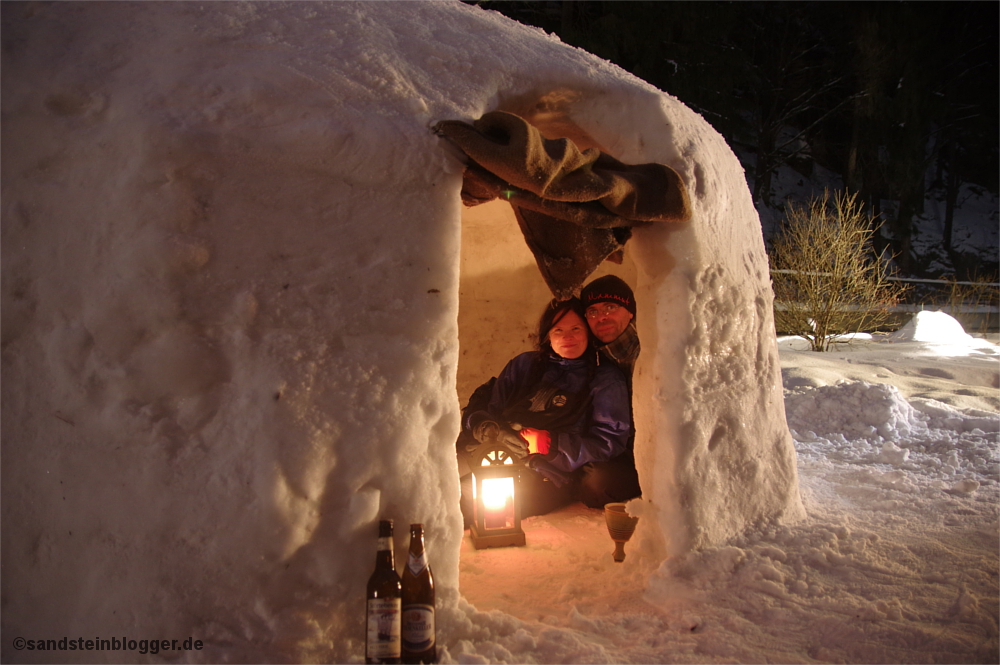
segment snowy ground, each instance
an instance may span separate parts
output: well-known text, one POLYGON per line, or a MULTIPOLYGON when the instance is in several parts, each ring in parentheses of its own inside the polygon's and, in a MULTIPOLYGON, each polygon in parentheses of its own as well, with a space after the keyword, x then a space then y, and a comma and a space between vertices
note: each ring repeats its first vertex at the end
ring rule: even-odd
POLYGON ((998 662, 998 438, 1000 403, 997 344, 960 335, 949 339, 915 334, 911 328, 893 339, 854 341, 824 355, 801 350, 801 341, 783 339, 780 345, 789 423, 796 440, 801 488, 809 518, 798 524, 766 528, 735 543, 667 561, 657 572, 640 529, 626 546, 626 562, 615 564, 602 513, 579 505, 524 521, 527 547, 475 551, 466 534, 460 566, 461 590, 469 605, 469 621, 452 634, 438 636, 450 647, 447 657, 460 662, 641 662, 645 663, 794 662, 907 663, 956 662, 987 663, 998 662))
MULTIPOLYGON (((426 523, 440 588, 442 660, 536 662, 997 661, 997 349, 898 341, 824 355, 783 350, 807 519, 663 565, 646 530, 657 520, 643 515, 624 564, 614 564, 600 513, 576 508, 527 521, 528 547, 459 554, 454 455, 458 306, 459 274, 459 164, 427 128, 439 119, 476 118, 494 108, 571 109, 589 136, 625 160, 673 162, 694 183, 697 224, 682 232, 639 229, 633 246, 651 303, 691 297, 701 347, 682 349, 705 385, 719 384, 712 342, 742 350, 747 258, 757 256, 760 303, 767 303, 765 266, 742 174, 721 139, 692 112, 607 63, 493 13, 454 2, 3 3, 3 451, 2 661, 345 662, 361 658, 361 605, 379 515, 426 523), (108 636, 196 638, 209 648, 187 653, 17 652, 13 639, 108 636), (835 386, 840 377, 874 384, 835 386), (467 602, 455 605, 457 581, 467 602)), ((650 343, 645 362, 667 370, 654 388, 674 388, 673 358, 650 343)), ((779 413, 766 413, 747 431, 785 430, 779 413)), ((662 315, 654 331, 664 340, 688 319, 662 315)), ((717 411, 753 418, 726 392, 717 411)), ((675 404, 648 391, 658 417, 675 404)), ((500 281, 519 267, 479 278, 500 281)))

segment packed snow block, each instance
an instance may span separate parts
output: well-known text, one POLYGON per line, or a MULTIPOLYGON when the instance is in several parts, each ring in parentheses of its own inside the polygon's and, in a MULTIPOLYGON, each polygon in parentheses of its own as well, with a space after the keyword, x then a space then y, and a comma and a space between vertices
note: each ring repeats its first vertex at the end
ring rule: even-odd
POLYGON ((663 116, 670 130, 643 135, 638 149, 620 151, 623 159, 661 161, 676 169, 690 188, 692 222, 679 226, 654 225, 636 229, 630 246, 638 268, 637 325, 643 346, 634 381, 637 466, 644 495, 658 521, 666 552, 670 555, 720 543, 752 527, 772 521, 798 519, 805 515, 799 495, 793 443, 786 424, 774 328, 768 264, 759 221, 738 160, 721 137, 703 119, 672 98, 665 96, 632 114, 632 121, 642 125, 644 114, 663 116))
MULTIPOLYGON (((5 635, 57 639, 67 635, 203 640, 204 652, 169 657, 210 661, 358 660, 362 657, 364 584, 373 564, 377 518, 395 519, 401 554, 406 524, 424 522, 430 561, 437 577, 442 647, 461 639, 457 559, 462 535, 454 441, 458 431, 459 305, 462 161, 430 128, 441 119, 475 119, 494 109, 516 113, 549 135, 601 150, 626 163, 663 163, 682 175, 693 205, 689 224, 638 229, 627 248, 634 260, 643 351, 636 375, 637 460, 652 516, 642 526, 671 553, 721 541, 753 525, 800 512, 791 440, 785 428, 763 241, 738 162, 716 131, 682 104, 613 66, 538 31, 462 3, 2 3, 2 235, 2 628, 5 635)), ((13 650, 5 640, 0 659, 61 660, 49 653, 13 650)), ((525 302, 519 309, 535 318, 544 302, 525 302)), ((136 653, 119 651, 101 658, 133 662, 136 653)), ((528 274, 528 263, 506 266, 512 274, 528 274)))
MULTIPOLYGON (((423 522, 443 597, 457 585, 460 521, 455 460, 459 186, 461 176, 429 130, 420 94, 401 79, 392 47, 372 42, 373 17, 346 6, 317 18, 314 5, 84 3, 48 6, 4 5, 3 43, 3 630, 13 635, 201 639, 208 651, 170 659, 300 660, 307 644, 329 634, 317 659, 343 663, 360 655, 365 582, 372 569, 378 517, 394 518, 402 557, 409 522, 423 522)), ((53 656, 13 652, 7 639, 3 660, 53 656)), ((136 651, 104 655, 133 662, 136 651)))

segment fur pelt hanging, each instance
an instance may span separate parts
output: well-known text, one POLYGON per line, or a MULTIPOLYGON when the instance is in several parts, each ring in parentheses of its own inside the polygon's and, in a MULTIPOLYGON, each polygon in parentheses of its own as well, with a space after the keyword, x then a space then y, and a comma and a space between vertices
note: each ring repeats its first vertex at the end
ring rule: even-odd
POLYGON ((678 173, 666 165, 655 163, 627 165, 593 147, 582 151, 569 139, 545 139, 537 129, 515 114, 495 110, 470 123, 455 120, 441 121, 434 126, 434 131, 454 143, 469 159, 464 176, 462 198, 467 207, 502 197, 512 205, 526 242, 548 287, 556 298, 563 299, 573 296, 603 260, 621 261, 621 252, 634 226, 656 222, 686 222, 692 217, 688 194, 678 173))

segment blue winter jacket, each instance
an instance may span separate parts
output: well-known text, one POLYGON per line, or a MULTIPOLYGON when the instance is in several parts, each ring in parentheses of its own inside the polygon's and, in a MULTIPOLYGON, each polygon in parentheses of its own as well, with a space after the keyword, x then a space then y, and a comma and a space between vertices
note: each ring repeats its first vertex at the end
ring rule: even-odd
MULTIPOLYGON (((595 368, 589 391, 590 407, 583 410, 572 426, 559 431, 551 431, 551 451, 541 459, 536 459, 532 466, 543 475, 557 481, 559 474, 546 473, 549 466, 562 473, 570 473, 587 463, 607 461, 626 451, 632 428, 628 390, 625 377, 619 368, 611 362, 605 362, 595 368)), ((531 379, 533 363, 538 356, 538 352, 526 352, 513 358, 497 377, 487 409, 489 419, 502 422, 502 413, 512 399, 522 391, 531 379)), ((577 393, 584 389, 588 376, 587 362, 582 359, 567 359, 549 355, 544 360, 544 370, 539 384, 548 383, 568 393, 577 393)), ((488 415, 480 411, 469 415, 465 426, 470 429, 488 415)), ((533 426, 528 421, 523 426, 533 426)))

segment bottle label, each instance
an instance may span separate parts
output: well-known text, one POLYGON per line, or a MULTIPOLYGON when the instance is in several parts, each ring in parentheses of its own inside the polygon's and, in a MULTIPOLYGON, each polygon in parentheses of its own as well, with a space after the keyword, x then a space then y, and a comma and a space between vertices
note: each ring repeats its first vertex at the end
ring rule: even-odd
POLYGON ((408 557, 407 567, 413 576, 419 577, 421 574, 428 566, 426 555, 426 550, 416 557, 411 552, 408 557))
POLYGON ((367 600, 367 658, 372 659, 398 658, 401 654, 401 598, 377 598, 367 600))
POLYGON ((390 537, 379 537, 377 543, 377 551, 393 551, 393 539, 390 537))
POLYGON ((402 638, 403 648, 410 652, 422 652, 435 645, 435 620, 434 609, 433 605, 415 604, 406 606, 403 611, 402 626, 402 638))

